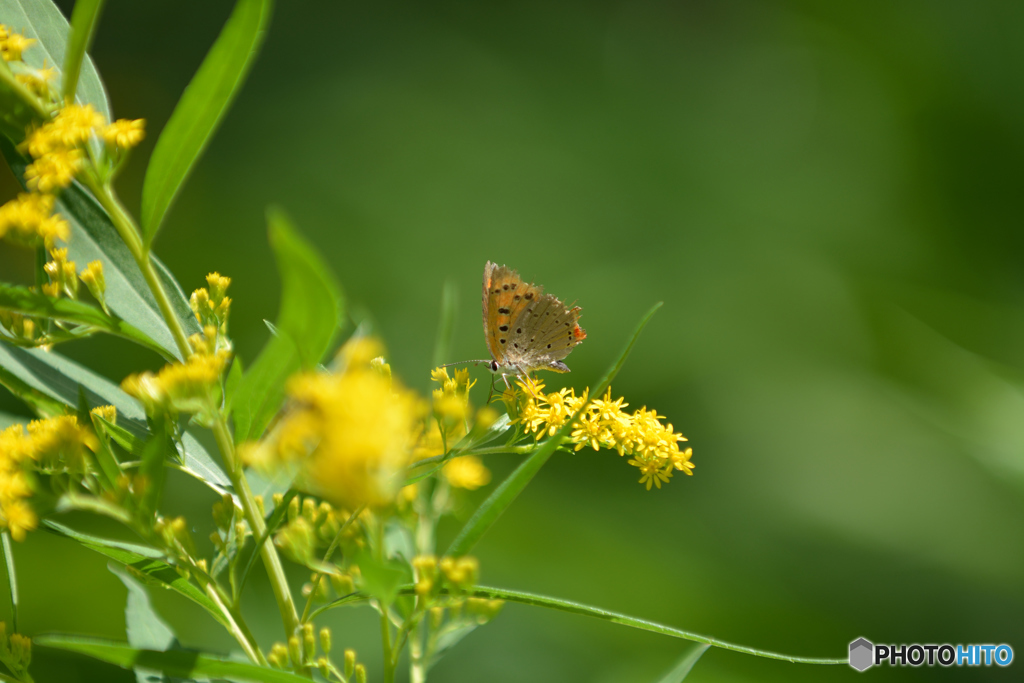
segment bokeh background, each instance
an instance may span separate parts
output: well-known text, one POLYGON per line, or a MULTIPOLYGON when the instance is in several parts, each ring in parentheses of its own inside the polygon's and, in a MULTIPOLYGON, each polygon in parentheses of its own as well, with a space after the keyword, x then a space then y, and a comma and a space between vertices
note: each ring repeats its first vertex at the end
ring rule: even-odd
MULTIPOLYGON (((479 318, 479 282, 485 260, 507 263, 560 297, 581 304, 589 339, 567 359, 573 374, 550 379, 580 389, 596 381, 649 305, 664 301, 613 388, 634 407, 653 406, 692 440, 696 474, 649 493, 636 483, 637 473, 613 452, 556 455, 478 547, 485 583, 578 600, 755 647, 802 655, 841 657, 859 635, 876 642, 1009 643, 1024 657, 1024 233, 1021 222, 1024 167, 1024 4, 1014 2, 769 0, 468 3, 462 1, 280 1, 262 56, 158 238, 157 252, 190 291, 213 269, 233 277, 233 331, 240 357, 251 362, 269 334, 262 321, 276 316, 279 283, 265 235, 264 208, 279 203, 326 256, 344 286, 353 321, 365 321, 386 339, 395 371, 425 392, 445 281, 457 286, 460 302, 451 360, 486 357, 479 318)), ((510 604, 496 621, 473 634, 433 670, 436 681, 655 681, 686 650, 685 642, 579 617, 510 604)), ((175 103, 231 9, 227 0, 109 0, 93 51, 118 116, 147 118, 150 134, 120 182, 121 196, 135 210, 146 158, 175 103)), ((17 548, 24 632, 72 631, 123 638, 124 588, 97 554, 39 531, 17 548)), ((688 681, 853 681, 851 668, 798 666, 711 649, 688 681)), ((65 349, 114 380, 160 362, 152 354, 105 338, 65 349)), ((228 650, 232 643, 213 622, 172 596, 155 595, 157 606, 187 644, 228 650)), ((38 649, 36 670, 41 680, 132 680, 131 673, 38 649)), ((373 613, 363 607, 330 615, 336 641, 375 663, 379 650, 373 613)), ((1006 669, 876 669, 864 675, 879 680, 1012 680, 1022 664, 1006 669)), ((203 538, 211 495, 177 477, 169 510, 188 515, 203 538)), ((281 636, 266 584, 254 581, 251 618, 266 644, 281 636)), ((515 466, 510 455, 490 462, 499 477, 515 466)), ((5 394, 0 409, 25 412, 5 394)))

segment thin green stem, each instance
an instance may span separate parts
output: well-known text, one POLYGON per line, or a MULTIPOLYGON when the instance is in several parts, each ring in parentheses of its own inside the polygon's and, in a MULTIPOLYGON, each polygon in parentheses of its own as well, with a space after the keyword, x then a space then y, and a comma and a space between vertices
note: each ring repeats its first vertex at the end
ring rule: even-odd
MULTIPOLYGON (((180 321, 174 312, 165 289, 152 264, 148 249, 142 242, 136 224, 117 199, 111 187, 102 183, 90 174, 85 174, 84 181, 110 216, 113 224, 136 260, 183 358, 191 355, 191 348, 180 321)), ((235 491, 241 502, 244 516, 255 538, 260 538, 265 534, 266 528, 234 450, 234 443, 223 415, 218 412, 214 421, 213 431, 235 491)), ((295 634, 299 624, 298 616, 280 559, 272 543, 264 543, 259 549, 282 617, 286 638, 295 634)), ((309 675, 300 665, 296 671, 309 675)))
POLYGON ((109 184, 104 184, 91 174, 82 174, 82 180, 107 212, 115 228, 132 254, 155 299, 166 324, 171 332, 180 355, 185 358, 191 355, 192 350, 180 321, 174 311, 164 286, 152 264, 148 250, 140 238, 138 229, 134 221, 121 204, 109 184))
MULTIPOLYGON (((254 538, 260 538, 266 534, 265 522, 260 514, 251 491, 236 457, 233 441, 223 417, 218 415, 213 426, 214 435, 225 461, 234 489, 242 504, 243 514, 253 533, 254 538)), ((281 562, 273 543, 268 542, 261 545, 260 552, 282 617, 286 638, 295 634, 299 626, 299 619, 281 562)))
MULTIPOLYGON (((392 657, 391 636, 388 612, 390 606, 380 601, 380 622, 384 667, 384 683, 394 683, 395 666, 392 657)), ((374 531, 376 537, 375 552, 377 561, 383 563, 385 555, 384 548, 384 520, 379 518, 375 520, 374 531)))
POLYGON ((0 540, 4 557, 6 575, 11 605, 12 621, 12 633, 18 632, 18 607, 19 599, 16 575, 10 535, 8 531, 3 531, 0 535, 0 540))
POLYGON ((413 466, 418 469, 423 466, 438 463, 458 457, 471 456, 481 456, 503 454, 530 454, 540 446, 539 442, 525 446, 500 446, 472 449, 468 449, 464 451, 456 451, 443 455, 434 456, 416 461, 413 466))

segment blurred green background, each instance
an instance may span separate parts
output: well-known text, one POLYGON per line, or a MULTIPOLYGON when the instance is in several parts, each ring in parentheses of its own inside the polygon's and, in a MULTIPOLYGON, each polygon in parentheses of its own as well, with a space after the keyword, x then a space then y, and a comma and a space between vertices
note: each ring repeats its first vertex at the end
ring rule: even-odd
MULTIPOLYGON (((653 406, 692 441, 696 474, 649 493, 636 483, 637 472, 612 452, 556 455, 478 547, 484 583, 569 598, 755 647, 802 655, 842 657, 857 636, 884 643, 1009 643, 1024 657, 1024 244, 1020 202, 1024 167, 1024 4, 1015 2, 770 0, 469 3, 279 1, 265 48, 240 96, 158 237, 157 251, 189 291, 212 269, 233 277, 233 331, 240 357, 251 362, 269 334, 262 321, 277 314, 278 283, 262 216, 267 203, 282 204, 337 271, 356 319, 368 319, 388 343, 394 368, 411 386, 426 391, 443 283, 450 278, 461 295, 451 360, 486 357, 479 319, 480 276, 486 259, 506 263, 582 309, 589 339, 567 359, 573 374, 550 377, 550 386, 593 384, 651 303, 665 301, 612 388, 634 407, 653 406)), ((509 605, 498 619, 469 637, 433 670, 435 681, 655 681, 687 647, 683 641, 535 608, 509 605)), ((145 162, 159 131, 230 10, 231 2, 109 0, 93 51, 118 116, 147 118, 150 134, 120 183, 121 196, 136 210, 145 162)), ((72 631, 122 638, 124 589, 97 554, 39 531, 17 547, 25 632, 72 631)), ((854 681, 850 668, 800 666, 711 649, 688 681, 854 681)), ((145 351, 105 338, 64 349, 114 380, 160 361, 145 351)), ((186 644, 226 650, 233 644, 212 621, 170 595, 154 599, 186 644)), ((379 650, 373 613, 363 608, 331 613, 335 642, 376 663, 379 650)), ((42 680, 133 680, 130 673, 38 649, 36 670, 42 680)), ((874 669, 864 675, 879 680, 1012 680, 1022 663, 1007 669, 874 669)), ((188 515, 205 538, 212 495, 178 476, 168 510, 188 515)), ((265 583, 254 582, 249 615, 266 645, 279 638, 280 623, 265 583)), ((501 455, 490 463, 499 477, 515 464, 501 455)), ((7 254, 4 271, 30 268, 7 254)), ((22 410, 5 394, 0 409, 22 410)))

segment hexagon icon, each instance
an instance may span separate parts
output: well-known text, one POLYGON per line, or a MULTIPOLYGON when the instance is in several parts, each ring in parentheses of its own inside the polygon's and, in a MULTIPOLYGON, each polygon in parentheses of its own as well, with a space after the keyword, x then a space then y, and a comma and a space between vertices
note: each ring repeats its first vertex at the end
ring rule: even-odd
POLYGON ((873 644, 862 637, 850 643, 849 648, 849 665, 853 668, 861 672, 867 669, 873 665, 873 644))

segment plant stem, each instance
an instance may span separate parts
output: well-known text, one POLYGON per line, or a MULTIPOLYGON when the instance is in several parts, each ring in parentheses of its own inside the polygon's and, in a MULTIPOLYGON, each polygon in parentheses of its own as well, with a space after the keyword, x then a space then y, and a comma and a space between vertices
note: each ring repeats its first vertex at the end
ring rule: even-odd
POLYGON ((500 446, 472 449, 468 449, 464 451, 455 451, 449 454, 434 456, 416 461, 412 466, 417 468, 427 465, 441 462, 447 459, 452 459, 457 457, 472 456, 480 456, 502 454, 530 454, 540 446, 539 442, 524 446, 500 446))
MULTIPOLYGON (((381 618, 380 623, 383 653, 384 671, 384 683, 394 683, 395 666, 392 658, 391 637, 388 612, 389 606, 378 600, 381 618)), ((384 520, 377 517, 375 526, 376 540, 376 554, 378 562, 383 563, 385 555, 384 542, 384 520)))
MULTIPOLYGON (((226 466, 234 488, 242 504, 243 513, 253 533, 254 538, 261 538, 266 532, 265 522, 260 514, 247 481, 237 460, 232 439, 222 416, 218 415, 213 426, 214 436, 224 457, 226 466)), ((272 542, 262 543, 260 551, 283 622, 286 638, 295 634, 299 626, 299 619, 280 559, 272 542)))
MULTIPOLYGON (((86 184, 110 216, 115 227, 134 257, 160 309, 161 313, 173 336, 182 358, 187 358, 192 352, 180 320, 174 312, 165 289, 154 268, 147 249, 140 238, 138 229, 133 220, 120 204, 109 185, 104 185, 91 175, 85 175, 86 184)), ((213 432, 234 488, 241 502, 244 515, 256 539, 262 537, 266 528, 234 450, 234 443, 223 415, 217 411, 213 427, 213 432)), ((299 624, 298 615, 282 565, 273 543, 264 543, 259 549, 284 623, 286 639, 295 634, 299 624)), ((295 671, 311 675, 299 665, 295 671)))

